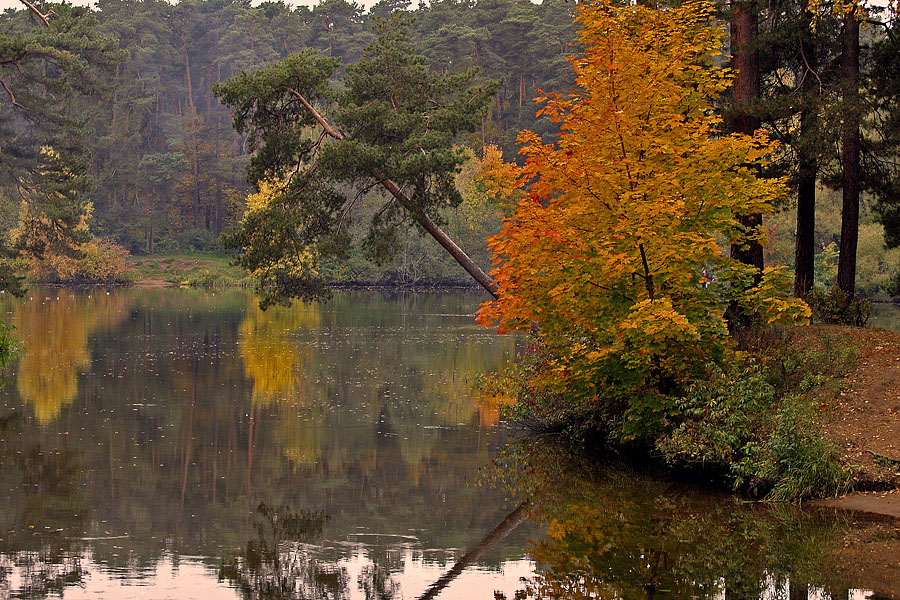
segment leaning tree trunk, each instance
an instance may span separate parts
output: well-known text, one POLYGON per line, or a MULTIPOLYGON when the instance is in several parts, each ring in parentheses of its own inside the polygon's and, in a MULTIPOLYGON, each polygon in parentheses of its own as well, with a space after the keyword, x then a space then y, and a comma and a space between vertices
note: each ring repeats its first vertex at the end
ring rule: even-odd
POLYGON ((816 181, 818 170, 817 152, 810 139, 814 134, 816 122, 816 102, 811 102, 810 98, 818 95, 815 79, 817 64, 817 49, 812 30, 812 14, 808 11, 808 2, 804 5, 801 23, 801 52, 804 63, 804 74, 801 80, 801 93, 803 105, 800 116, 800 135, 801 139, 798 168, 797 219, 796 235, 794 295, 800 298, 805 297, 812 288, 814 283, 816 181))
MULTIPOLYGON (((757 18, 752 1, 743 0, 732 3, 731 26, 731 44, 735 77, 733 85, 734 113, 731 119, 731 131, 752 136, 760 127, 760 119, 752 114, 750 108, 752 103, 759 98, 760 82, 757 44, 758 26, 757 18)), ((758 279, 763 269, 763 253, 761 244, 755 240, 747 244, 731 245, 731 256, 746 264, 756 266, 758 279)), ((762 214, 752 214, 739 217, 739 221, 748 231, 758 229, 762 224, 762 214)))
POLYGON ((860 186, 860 128, 858 88, 859 82, 859 24, 855 12, 851 11, 844 15, 841 64, 844 87, 844 96, 842 142, 842 180, 843 192, 842 221, 837 283, 839 287, 851 300, 855 294, 856 259, 858 238, 860 186))
MULTIPOLYGON (((388 178, 382 172, 375 170, 371 174, 423 228, 430 235, 462 266, 467 273, 489 293, 496 299, 498 287, 491 277, 480 268, 433 220, 412 201, 394 181, 388 178)), ((330 125, 300 93, 292 89, 290 91, 305 107, 322 127, 327 135, 339 141, 344 141, 344 136, 330 125)))

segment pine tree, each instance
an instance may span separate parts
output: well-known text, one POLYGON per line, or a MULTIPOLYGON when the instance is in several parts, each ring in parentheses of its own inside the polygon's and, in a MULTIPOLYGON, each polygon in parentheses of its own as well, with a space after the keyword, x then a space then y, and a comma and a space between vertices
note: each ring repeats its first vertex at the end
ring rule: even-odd
POLYGON ((359 196, 379 187, 389 193, 386 202, 372 220, 364 244, 368 255, 377 262, 395 253, 398 227, 413 222, 429 233, 486 288, 492 286, 490 280, 434 222, 439 208, 458 204, 461 199, 453 176, 467 156, 452 144, 459 133, 475 129, 496 88, 496 84, 473 85, 474 69, 461 74, 441 74, 428 70, 422 57, 415 54, 407 36, 407 24, 398 16, 380 23, 377 37, 358 62, 348 67, 343 91, 334 91, 328 80, 338 61, 307 51, 253 74, 244 73, 215 89, 234 113, 236 130, 249 133, 250 149, 256 152, 249 167, 249 180, 258 187, 265 180, 279 185, 279 198, 268 203, 266 209, 249 213, 228 243, 240 251, 239 262, 258 275, 265 302, 320 294, 324 288, 315 267, 321 257, 343 255, 349 249, 348 224, 359 196), (318 112, 328 107, 334 113, 333 126, 318 112))

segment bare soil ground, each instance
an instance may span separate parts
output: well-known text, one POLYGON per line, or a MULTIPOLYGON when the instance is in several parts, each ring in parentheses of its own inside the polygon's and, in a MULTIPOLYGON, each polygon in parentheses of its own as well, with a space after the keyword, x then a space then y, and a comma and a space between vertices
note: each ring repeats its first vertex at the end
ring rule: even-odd
POLYGON ((880 490, 900 487, 900 333, 883 330, 845 327, 820 328, 837 342, 855 347, 859 352, 855 366, 845 377, 842 389, 826 400, 823 408, 827 411, 825 430, 826 435, 840 450, 847 461, 856 471, 856 489, 880 490))
POLYGON ((826 437, 833 442, 855 473, 854 487, 859 491, 841 498, 815 502, 820 505, 868 513, 886 518, 885 522, 861 529, 859 542, 845 547, 837 564, 864 565, 877 555, 895 557, 893 564, 871 574, 881 582, 873 586, 882 590, 895 590, 887 598, 900 598, 900 481, 900 333, 877 329, 826 326, 808 327, 804 336, 810 344, 817 339, 857 348, 858 354, 855 365, 845 377, 839 389, 823 401, 826 437), (886 535, 886 530, 892 531, 894 535, 886 535))

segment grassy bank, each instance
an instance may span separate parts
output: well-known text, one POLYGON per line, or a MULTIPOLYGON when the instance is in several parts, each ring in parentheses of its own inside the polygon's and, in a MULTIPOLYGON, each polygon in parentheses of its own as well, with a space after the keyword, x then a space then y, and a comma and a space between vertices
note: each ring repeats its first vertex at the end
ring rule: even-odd
POLYGON ((190 286, 215 288, 228 287, 247 287, 253 284, 241 268, 231 264, 230 258, 208 253, 133 256, 129 257, 129 265, 134 282, 139 285, 156 286, 190 286))

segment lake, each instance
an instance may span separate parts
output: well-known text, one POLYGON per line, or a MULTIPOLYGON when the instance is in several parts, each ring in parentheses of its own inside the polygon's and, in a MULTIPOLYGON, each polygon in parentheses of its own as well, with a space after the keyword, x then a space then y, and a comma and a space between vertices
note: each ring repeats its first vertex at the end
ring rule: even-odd
POLYGON ((900 523, 826 510, 755 503, 598 464, 544 440, 528 439, 500 418, 504 399, 479 393, 476 383, 482 374, 508 366, 526 342, 479 327, 471 317, 482 297, 471 293, 437 294, 338 292, 330 302, 259 310, 253 297, 244 291, 118 289, 83 291, 35 288, 23 302, 7 299, 1 308, 25 346, 0 393, 0 598, 294 598, 325 599, 677 597, 854 599, 900 597, 900 523))

